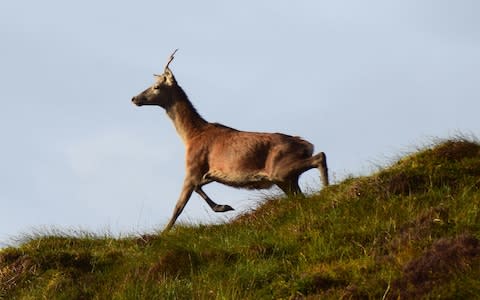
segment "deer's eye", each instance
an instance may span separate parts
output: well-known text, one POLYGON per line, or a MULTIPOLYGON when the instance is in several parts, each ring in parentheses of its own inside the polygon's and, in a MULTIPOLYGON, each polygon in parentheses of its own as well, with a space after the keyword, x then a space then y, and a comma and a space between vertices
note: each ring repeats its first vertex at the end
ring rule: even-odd
POLYGON ((155 84, 154 86, 153 84, 153 89, 158 90, 160 88, 160 84, 155 84))

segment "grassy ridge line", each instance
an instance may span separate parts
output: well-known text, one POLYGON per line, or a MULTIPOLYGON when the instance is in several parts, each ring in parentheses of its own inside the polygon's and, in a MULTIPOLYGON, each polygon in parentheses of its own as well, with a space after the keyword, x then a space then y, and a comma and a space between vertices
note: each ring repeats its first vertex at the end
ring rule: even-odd
POLYGON ((219 299, 365 298, 385 299, 429 297, 444 298, 476 298, 480 293, 480 144, 457 138, 400 159, 391 166, 368 177, 350 178, 315 195, 304 199, 269 199, 256 210, 228 224, 191 227, 178 227, 171 233, 163 236, 155 235, 117 239, 86 234, 78 236, 38 236, 18 246, 0 251, 0 298, 15 299, 219 299))

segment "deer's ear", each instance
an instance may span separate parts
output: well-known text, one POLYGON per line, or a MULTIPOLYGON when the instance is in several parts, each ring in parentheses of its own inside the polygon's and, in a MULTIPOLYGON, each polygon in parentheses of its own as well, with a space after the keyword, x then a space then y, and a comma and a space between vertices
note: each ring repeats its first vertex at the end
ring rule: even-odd
POLYGON ((176 81, 174 76, 171 70, 167 67, 164 72, 165 82, 168 85, 173 86, 171 85, 176 85, 176 81))

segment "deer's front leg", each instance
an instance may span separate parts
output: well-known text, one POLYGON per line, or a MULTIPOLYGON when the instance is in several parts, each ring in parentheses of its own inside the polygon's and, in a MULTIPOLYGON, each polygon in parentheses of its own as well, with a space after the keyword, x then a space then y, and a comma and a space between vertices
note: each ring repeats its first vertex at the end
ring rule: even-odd
POLYGON ((174 209, 173 216, 164 230, 164 232, 166 232, 170 230, 179 216, 183 210, 191 195, 194 189, 194 185, 188 180, 185 180, 182 190, 182 191, 174 209))
POLYGON ((227 205, 220 205, 216 203, 212 200, 209 197, 203 190, 200 186, 198 186, 195 188, 195 192, 197 193, 204 199, 214 212, 225 212, 229 211, 234 210, 231 206, 227 205))

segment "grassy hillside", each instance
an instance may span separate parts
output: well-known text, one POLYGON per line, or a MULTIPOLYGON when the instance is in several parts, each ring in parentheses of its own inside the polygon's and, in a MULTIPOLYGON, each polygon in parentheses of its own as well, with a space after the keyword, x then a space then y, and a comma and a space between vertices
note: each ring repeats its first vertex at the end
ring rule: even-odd
POLYGON ((459 139, 443 142, 408 156, 368 177, 351 178, 304 199, 269 199, 255 211, 224 225, 176 227, 171 233, 119 239, 84 234, 79 236, 37 236, 18 246, 0 251, 0 298, 13 299, 289 299, 345 298, 408 299, 421 297, 470 299, 480 297, 480 147, 478 143, 459 139))

